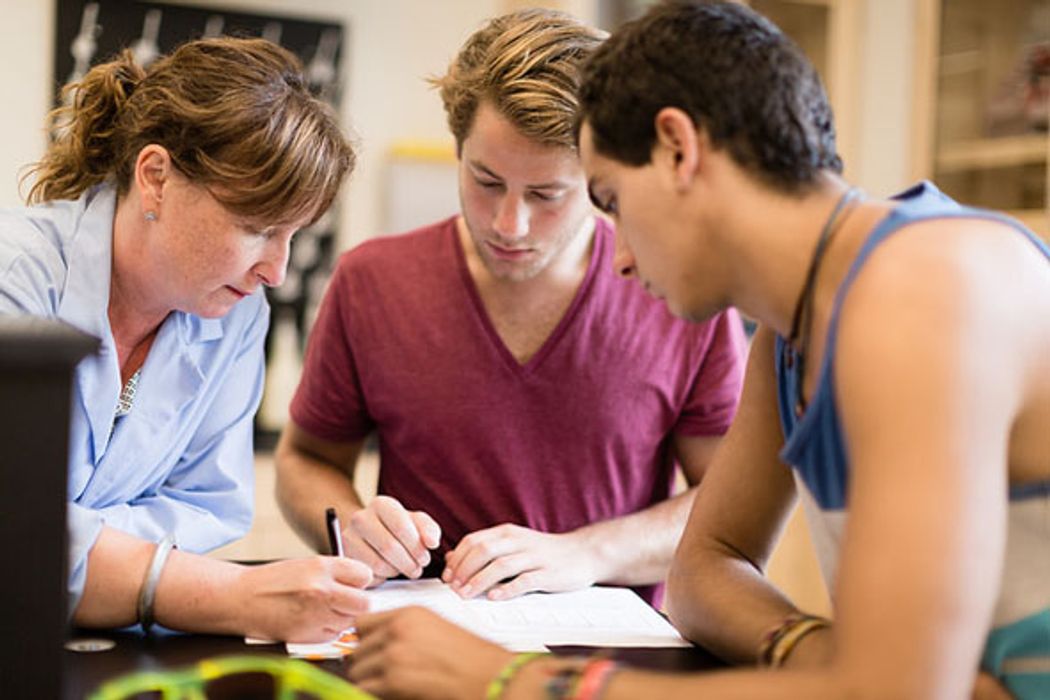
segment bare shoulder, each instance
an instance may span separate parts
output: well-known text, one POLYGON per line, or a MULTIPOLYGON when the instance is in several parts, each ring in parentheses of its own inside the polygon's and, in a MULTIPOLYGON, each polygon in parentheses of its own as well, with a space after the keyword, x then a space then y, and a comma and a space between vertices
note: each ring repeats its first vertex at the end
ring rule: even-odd
POLYGON ((846 303, 857 308, 864 317, 871 315, 892 329, 897 322, 920 321, 941 332, 950 329, 966 332, 994 333, 997 343, 1011 347, 1035 361, 1037 354, 1045 358, 1050 338, 1050 261, 1034 242, 1006 222, 982 218, 941 218, 907 224, 876 248, 858 275, 846 303))
MULTIPOLYGON (((985 219, 936 219, 907 226, 881 244, 862 268, 843 303, 836 374, 841 389, 868 396, 867 391, 879 392, 877 385, 891 386, 899 402, 924 403, 939 395, 944 403, 930 410, 951 410, 951 406, 965 406, 972 419, 999 425, 1010 445, 1011 476, 1016 480, 1050 476, 1050 447, 1040 426, 1050 425, 1050 261, 1034 242, 1009 224, 985 219)), ((887 402, 886 411, 896 410, 887 402)))

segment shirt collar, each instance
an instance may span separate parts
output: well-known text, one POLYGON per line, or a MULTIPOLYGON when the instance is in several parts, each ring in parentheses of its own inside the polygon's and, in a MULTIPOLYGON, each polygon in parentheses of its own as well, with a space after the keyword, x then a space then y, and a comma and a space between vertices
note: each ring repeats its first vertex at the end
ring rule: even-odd
POLYGON ((72 237, 66 260, 68 265, 65 286, 58 309, 58 317, 76 327, 105 340, 111 336, 107 313, 111 279, 112 255, 112 232, 116 198, 115 189, 111 187, 91 188, 80 198, 75 216, 76 233, 72 237))
MULTIPOLYGON (((113 227, 116 207, 116 190, 112 185, 91 188, 80 199, 80 209, 77 213, 77 231, 73 238, 68 255, 68 269, 65 287, 58 310, 58 317, 76 327, 106 341, 111 335, 108 318, 108 303, 111 283, 113 227)), ((172 313, 179 328, 178 336, 183 343, 192 344, 211 341, 223 337, 222 319, 211 319, 177 311, 172 313)))

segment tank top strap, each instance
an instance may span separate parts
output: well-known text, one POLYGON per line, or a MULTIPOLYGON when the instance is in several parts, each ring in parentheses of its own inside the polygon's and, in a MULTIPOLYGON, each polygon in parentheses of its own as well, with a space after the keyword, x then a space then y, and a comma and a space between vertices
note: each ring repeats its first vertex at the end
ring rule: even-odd
POLYGON ((1050 247, 1032 232, 1015 220, 993 211, 963 206, 946 196, 934 185, 928 181, 923 181, 892 198, 900 203, 874 227, 851 264, 846 276, 836 292, 827 333, 825 358, 833 357, 840 311, 846 295, 861 269, 876 247, 906 225, 920 221, 942 218, 980 218, 998 221, 1016 229, 1032 242, 1050 261, 1050 247))

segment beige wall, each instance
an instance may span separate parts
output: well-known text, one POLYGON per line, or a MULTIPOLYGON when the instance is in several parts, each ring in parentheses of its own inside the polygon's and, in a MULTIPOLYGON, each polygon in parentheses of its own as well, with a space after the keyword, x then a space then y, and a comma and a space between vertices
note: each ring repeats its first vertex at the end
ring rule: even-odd
MULTIPOLYGON (((359 136, 361 155, 359 166, 345 195, 342 217, 343 247, 383 231, 385 155, 392 143, 408 139, 447 140, 444 119, 437 96, 425 86, 424 77, 442 69, 465 37, 489 15, 526 4, 518 0, 304 0, 184 0, 186 4, 342 20, 349 28, 352 50, 343 54, 349 80, 343 114, 359 136)), ((859 52, 856 74, 846 78, 857 82, 850 150, 855 154, 849 168, 852 177, 873 194, 886 194, 906 184, 909 162, 909 124, 915 0, 830 0, 842 4, 853 4, 860 19, 855 50, 859 52)), ((6 37, 0 44, 0 84, 5 86, 7 106, 0 117, 0 206, 19 205, 17 169, 39 157, 45 142, 41 126, 50 100, 53 6, 50 0, 4 0, 6 37)), ((594 17, 598 0, 544 2, 594 17)))
POLYGON ((53 2, 38 2, 34 0, 4 0, 4 19, 7 29, 4 40, 0 42, 0 85, 4 86, 6 106, 0 110, 0 206, 14 206, 21 203, 17 187, 18 170, 24 165, 40 157, 45 143, 43 120, 50 103, 49 86, 52 80, 53 2))
MULTIPOLYGON (((500 0, 297 0, 187 0, 182 4, 342 21, 349 30, 351 50, 343 53, 344 73, 348 78, 342 115, 358 136, 361 156, 357 170, 343 197, 342 222, 343 248, 382 231, 384 157, 391 143, 408 138, 448 139, 439 98, 424 83, 425 76, 442 71, 461 43, 485 18, 501 10, 500 0)), ((20 204, 15 171, 39 157, 46 142, 41 128, 50 101, 49 88, 52 78, 53 0, 4 0, 6 37, 0 44, 0 84, 5 86, 7 106, 0 119, 0 207, 20 204)))

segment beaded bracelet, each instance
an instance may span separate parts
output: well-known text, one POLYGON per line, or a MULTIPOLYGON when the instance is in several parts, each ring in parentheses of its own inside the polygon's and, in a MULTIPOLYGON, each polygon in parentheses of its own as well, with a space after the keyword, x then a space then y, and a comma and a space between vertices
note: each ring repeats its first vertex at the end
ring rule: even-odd
POLYGON ((619 665, 610 659, 602 657, 596 657, 585 660, 577 660, 552 673, 544 687, 546 700, 598 700, 613 673, 619 669, 619 665))
POLYGON ((582 668, 577 662, 560 668, 551 675, 544 687, 546 700, 570 700, 575 697, 581 676, 582 668))
POLYGON ((509 684, 516 674, 528 663, 540 657, 549 656, 549 654, 542 652, 517 653, 503 668, 494 680, 490 682, 486 690, 486 700, 501 700, 509 684))
POLYGON ((787 616, 784 621, 765 636, 758 650, 757 662, 760 667, 771 668, 778 668, 782 667, 788 656, 797 644, 808 634, 818 629, 831 626, 831 621, 823 617, 805 614, 787 616))
POLYGON ((578 684, 571 700, 598 700, 611 675, 617 671, 619 667, 615 661, 607 658, 598 658, 588 662, 580 675, 578 684))

